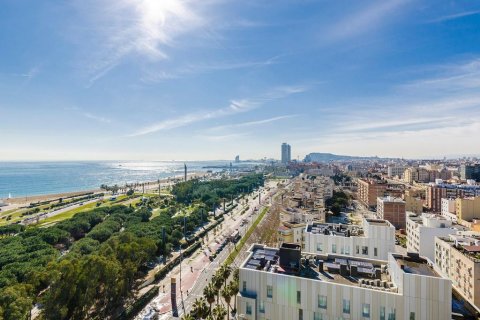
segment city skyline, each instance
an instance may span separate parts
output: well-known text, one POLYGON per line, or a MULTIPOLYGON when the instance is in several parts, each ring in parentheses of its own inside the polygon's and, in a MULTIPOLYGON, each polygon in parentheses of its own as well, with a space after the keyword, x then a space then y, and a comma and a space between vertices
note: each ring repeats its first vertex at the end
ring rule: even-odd
POLYGON ((0 39, 4 45, 0 54, 0 134, 3 138, 0 150, 0 161, 19 160, 195 160, 230 159, 240 153, 243 159, 280 158, 278 145, 285 140, 294 147, 293 160, 312 152, 400 158, 437 158, 478 154, 475 148, 480 131, 480 54, 479 29, 480 5, 466 1, 446 3, 401 0, 353 2, 348 6, 310 1, 279 1, 274 5, 249 1, 238 3, 216 0, 199 2, 175 0, 161 1, 74 1, 66 4, 6 0, 0 12, 0 39))

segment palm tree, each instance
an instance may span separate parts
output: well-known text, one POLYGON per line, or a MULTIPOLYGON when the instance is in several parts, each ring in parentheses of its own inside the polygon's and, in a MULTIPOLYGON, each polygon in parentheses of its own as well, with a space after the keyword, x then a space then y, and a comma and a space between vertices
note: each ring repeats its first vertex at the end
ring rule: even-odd
POLYGON ((221 294, 227 305, 227 320, 229 319, 230 309, 230 303, 232 295, 231 292, 231 288, 230 286, 226 286, 221 292, 221 294))
POLYGON ((226 265, 222 265, 219 270, 220 275, 224 282, 224 288, 226 288, 228 277, 229 277, 231 273, 231 269, 230 267, 226 265))
POLYGON ((234 306, 233 311, 236 312, 236 301, 237 301, 236 297, 239 292, 239 287, 238 280, 236 281, 231 281, 229 285, 231 294, 234 298, 234 306))
POLYGON ((222 287, 224 281, 220 273, 218 271, 212 278, 213 286, 215 287, 217 296, 217 305, 219 302, 220 290, 222 287))
POLYGON ((209 313, 209 307, 207 306, 207 302, 204 297, 197 299, 196 299, 193 304, 193 308, 191 312, 194 317, 198 319, 198 318, 202 319, 206 317, 209 313))
POLYGON ((226 315, 227 315, 227 311, 222 305, 218 304, 214 307, 213 312, 213 313, 215 320, 224 320, 226 315))
POLYGON ((212 307, 212 303, 214 303, 217 290, 216 289, 212 283, 210 283, 204 288, 203 293, 205 298, 209 305, 209 315, 211 315, 212 307))
POLYGON ((181 320, 195 320, 195 318, 190 314, 186 314, 182 316, 181 320))
POLYGON ((237 283, 239 280, 239 268, 235 268, 237 269, 234 269, 233 274, 233 278, 237 283))

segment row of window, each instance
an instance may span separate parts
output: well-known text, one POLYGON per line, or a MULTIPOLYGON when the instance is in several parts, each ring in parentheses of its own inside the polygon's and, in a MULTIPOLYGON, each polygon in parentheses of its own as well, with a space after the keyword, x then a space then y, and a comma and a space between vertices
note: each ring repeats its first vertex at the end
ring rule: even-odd
MULTIPOLYGON (((379 312, 380 315, 379 320, 396 320, 396 312, 395 308, 389 308, 388 313, 386 312, 386 308, 383 306, 381 306, 379 312)), ((370 318, 371 312, 370 304, 367 303, 363 303, 361 313, 363 318, 370 318)), ((327 296, 322 295, 318 295, 318 307, 321 309, 327 310, 327 296)), ((342 304, 342 310, 344 314, 350 314, 350 300, 346 299, 343 299, 342 304)), ((259 300, 259 313, 265 313, 265 304, 263 300, 259 300)), ((314 316, 313 320, 323 320, 323 313, 318 312, 314 312, 314 316)), ((246 315, 252 315, 252 306, 248 301, 246 304, 246 315)), ((300 303, 301 297, 301 292, 297 290, 297 303, 300 303)), ((303 320, 303 309, 299 309, 299 320, 303 320)), ((415 320, 415 313, 411 311, 409 320, 415 320)))
MULTIPOLYGON (((343 246, 341 246, 340 249, 341 250, 340 254, 350 255, 350 247, 347 245, 343 246)), ((368 246, 362 246, 361 249, 361 254, 364 255, 368 255, 368 246)), ((323 252, 323 244, 321 243, 317 243, 317 251, 319 252, 323 252)), ((337 253, 337 246, 336 244, 332 244, 331 251, 333 253, 337 253)), ((356 245, 356 254, 360 254, 360 246, 356 245)), ((378 256, 378 251, 376 247, 374 249, 374 256, 378 256)))

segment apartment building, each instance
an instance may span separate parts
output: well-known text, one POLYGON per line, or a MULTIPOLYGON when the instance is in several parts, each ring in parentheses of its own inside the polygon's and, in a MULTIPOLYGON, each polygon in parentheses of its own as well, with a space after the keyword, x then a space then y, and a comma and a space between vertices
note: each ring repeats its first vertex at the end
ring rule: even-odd
POLYGON ((442 275, 451 279, 453 288, 467 301, 480 312, 480 281, 478 280, 480 277, 480 239, 477 237, 461 235, 452 235, 445 237, 439 237, 435 238, 435 269, 442 275))
POLYGON ((456 209, 456 199, 445 198, 441 198, 441 215, 450 220, 457 222, 456 209))
POLYGON ((425 193, 424 190, 412 189, 408 189, 410 190, 405 190, 403 197, 403 199, 405 202, 405 207, 406 211, 413 212, 419 214, 423 213, 423 208, 424 202, 423 198, 425 193))
POLYGON ((302 245, 303 249, 304 239, 304 234, 306 226, 306 223, 290 222, 282 222, 278 230, 278 243, 293 243, 302 245))
POLYGON ((432 183, 427 187, 426 198, 426 207, 432 212, 437 213, 441 213, 441 198, 452 198, 454 199, 459 198, 480 196, 480 185, 451 184, 441 183, 440 184, 432 183))
POLYGON ((319 255, 301 252, 300 246, 285 243, 278 249, 255 244, 250 247, 248 256, 239 269, 239 292, 236 296, 239 319, 257 320, 270 319, 280 320, 371 319, 434 320, 451 319, 451 281, 440 276, 428 265, 426 260, 414 254, 406 255, 390 254, 387 261, 349 257, 331 254, 319 255))
POLYGON ((465 180, 470 179, 480 181, 480 164, 476 163, 478 164, 470 164, 472 165, 465 164, 461 165, 459 169, 461 179, 465 180))
POLYGON ((459 221, 471 221, 475 219, 480 219, 480 196, 476 197, 470 198, 457 198, 455 201, 455 213, 459 221))
POLYGON ((389 177, 393 177, 397 176, 403 179, 404 173, 404 172, 407 167, 403 166, 388 166, 387 169, 387 174, 389 177))
POLYGON ((385 195, 387 189, 387 185, 384 181, 380 182, 376 180, 368 179, 369 180, 361 179, 357 179, 357 199, 364 205, 368 207, 372 207, 376 205, 376 199, 385 195))
POLYGON ((377 197, 377 218, 384 220, 388 220, 392 224, 398 229, 405 229, 405 203, 402 199, 388 196, 386 197, 377 197))
POLYGON ((418 252, 420 256, 425 257, 433 261, 435 260, 435 237, 444 237, 457 232, 459 227, 455 228, 451 220, 449 220, 442 216, 432 214, 424 213, 420 215, 407 211, 406 217, 407 252, 418 252))
POLYGON ((364 218, 362 222, 362 226, 339 224, 335 224, 315 223, 307 225, 304 234, 304 251, 320 254, 342 254, 357 257, 386 260, 389 252, 395 252, 395 227, 389 222, 385 220, 369 219, 364 218))

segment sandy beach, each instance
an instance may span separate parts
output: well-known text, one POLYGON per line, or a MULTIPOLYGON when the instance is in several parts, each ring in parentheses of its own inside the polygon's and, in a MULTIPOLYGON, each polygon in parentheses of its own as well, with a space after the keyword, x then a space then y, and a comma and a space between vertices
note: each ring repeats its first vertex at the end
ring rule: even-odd
MULTIPOLYGON (((9 206, 3 209, 8 210, 24 206, 28 206, 31 202, 32 203, 47 201, 54 201, 62 198, 75 197, 84 195, 92 193, 97 193, 106 192, 99 188, 97 189, 85 190, 81 190, 72 192, 58 193, 54 194, 36 195, 21 197, 10 198, 0 199, 9 206)), ((150 190, 156 190, 158 187, 158 181, 153 181, 141 182, 136 184, 136 191, 142 191, 142 185, 145 185, 145 191, 150 190)), ((177 176, 168 178, 160 179, 161 184, 173 183, 178 182, 183 180, 183 176, 177 175, 177 176)), ((193 172, 188 174, 187 173, 188 179, 192 179, 202 177, 209 173, 201 172, 197 173, 193 172)), ((119 184, 120 187, 123 186, 119 184)))

